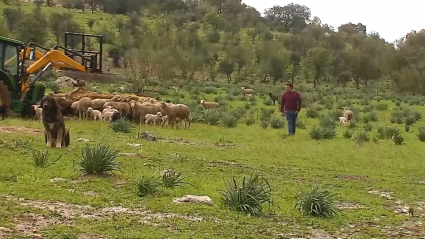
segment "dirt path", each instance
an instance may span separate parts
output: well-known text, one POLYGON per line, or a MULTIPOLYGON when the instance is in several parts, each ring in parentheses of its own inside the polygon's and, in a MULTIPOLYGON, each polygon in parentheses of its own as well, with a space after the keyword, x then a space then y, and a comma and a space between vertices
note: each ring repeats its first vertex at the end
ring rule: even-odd
POLYGON ((43 130, 38 129, 34 128, 21 127, 17 126, 8 126, 0 125, 0 135, 4 133, 11 134, 27 133, 34 134, 43 134, 43 130))

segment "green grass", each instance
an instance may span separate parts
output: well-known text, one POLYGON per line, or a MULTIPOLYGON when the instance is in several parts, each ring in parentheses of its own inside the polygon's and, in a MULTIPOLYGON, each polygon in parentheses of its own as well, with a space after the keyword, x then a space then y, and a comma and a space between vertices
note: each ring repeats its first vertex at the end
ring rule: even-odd
MULTIPOLYGON (((0 166, 0 196, 24 197, 28 200, 57 201, 71 204, 88 205, 98 208, 117 206, 147 210, 151 213, 170 213, 202 217, 203 221, 195 222, 180 217, 160 220, 156 217, 142 218, 138 215, 119 214, 104 216, 97 220, 77 217, 73 219, 74 227, 60 225, 38 228, 38 232, 49 238, 88 234, 111 237, 130 238, 144 237, 155 238, 162 237, 185 238, 195 237, 206 238, 232 238, 236 235, 241 238, 277 238, 281 235, 295 234, 300 236, 310 234, 312 226, 331 235, 346 235, 381 238, 388 236, 388 230, 380 230, 385 226, 395 228, 409 221, 416 221, 422 218, 409 219, 406 215, 397 215, 393 209, 396 200, 403 200, 403 204, 412 205, 425 200, 424 186, 417 183, 424 180, 425 161, 420 150, 423 146, 417 136, 418 130, 424 121, 415 122, 412 133, 404 132, 404 124, 390 124, 391 109, 396 107, 394 102, 381 100, 390 106, 384 111, 377 111, 378 122, 370 122, 374 127, 369 133, 370 139, 377 134, 377 127, 389 125, 399 128, 406 144, 397 147, 391 139, 358 145, 354 140, 343 138, 344 127, 336 125, 337 138, 328 140, 312 140, 308 133, 314 125, 319 125, 319 119, 306 118, 306 108, 300 112, 300 117, 306 125, 306 130, 298 129, 295 137, 286 137, 287 129, 261 129, 259 118, 252 126, 247 126, 243 118, 235 128, 194 123, 190 130, 173 130, 167 127, 137 126, 129 133, 115 133, 106 123, 66 120, 66 127, 70 129, 71 144, 69 149, 49 149, 50 158, 62 158, 47 168, 34 168, 32 154, 21 145, 29 144, 36 149, 45 151, 44 138, 40 133, 0 133, 0 166), (271 211, 265 206, 264 216, 252 217, 227 209, 221 202, 221 191, 227 188, 227 181, 233 177, 240 181, 255 171, 261 173, 270 182, 274 204, 271 211), (343 210, 331 219, 314 218, 302 215, 293 207, 296 203, 295 195, 302 191, 308 190, 317 184, 337 192, 336 201, 354 203, 366 208, 351 210, 343 210), (78 142, 77 138, 88 138, 91 145, 102 142, 123 153, 133 153, 132 156, 121 156, 117 159, 123 172, 116 171, 114 176, 85 176, 78 169, 79 156, 87 142, 78 142), (137 196, 137 184, 143 176, 160 175, 161 171, 168 168, 181 172, 187 182, 195 186, 169 188, 159 187, 154 194, 143 197, 137 196), (186 194, 207 195, 215 202, 214 206, 195 204, 173 204, 172 199, 186 194), (163 141, 151 142, 138 139, 137 134, 142 131, 152 131, 163 139, 177 141, 173 143, 163 141), (395 200, 389 200, 367 192, 371 190, 391 191, 395 200), (126 143, 142 143, 142 148, 130 148, 126 143), (214 143, 233 143, 235 146, 219 147, 214 143), (354 225, 360 230, 355 235, 348 225, 354 225), (179 143, 178 139, 194 142, 194 145, 179 143), (65 178, 63 182, 50 182, 54 178, 65 178), (87 191, 95 192, 95 195, 83 195, 87 191), (371 229, 370 222, 377 226, 371 229)), ((18 201, 5 200, 0 200, 0 225, 11 228, 25 221, 26 215, 30 212, 60 219, 58 213, 23 205, 18 201)), ((6 126, 19 126, 42 129, 42 123, 35 121, 10 118, 0 122, 6 126)), ((265 106, 263 97, 257 97, 257 101, 253 106, 257 118, 261 107, 278 109, 277 106, 265 106)), ((365 123, 359 121, 356 128, 352 129, 353 134, 363 131, 365 123)), ((247 102, 236 100, 228 103, 235 107, 244 107, 247 102)), ((220 89, 217 94, 204 95, 206 100, 212 100, 218 95, 227 95, 220 89)), ((425 112, 423 106, 411 106, 413 110, 425 112)), ((365 108, 357 103, 356 108, 365 108)), ((422 217, 421 212, 417 210, 416 214, 422 217)), ((279 117, 277 109, 274 116, 279 117)))

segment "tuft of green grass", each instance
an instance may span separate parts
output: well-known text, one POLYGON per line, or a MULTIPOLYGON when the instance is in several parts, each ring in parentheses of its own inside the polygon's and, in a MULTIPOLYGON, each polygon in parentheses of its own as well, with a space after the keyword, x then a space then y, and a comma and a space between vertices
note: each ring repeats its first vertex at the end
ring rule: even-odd
POLYGON ((141 180, 137 183, 137 195, 140 197, 144 197, 152 194, 156 192, 158 187, 161 183, 160 184, 159 178, 152 175, 147 177, 143 176, 141 180))
POLYGON ((92 174, 101 175, 111 173, 116 170, 121 171, 120 164, 116 161, 119 156, 119 151, 110 150, 110 146, 100 143, 93 147, 88 144, 82 150, 80 159, 82 160, 76 163, 81 167, 78 171, 84 172, 89 175, 94 175, 92 174))
POLYGON ((46 168, 50 166, 59 160, 62 156, 62 155, 60 156, 55 160, 50 163, 49 162, 49 151, 43 152, 39 150, 35 150, 35 149, 31 151, 33 160, 33 166, 39 168, 46 168))
POLYGON ((179 186, 184 186, 182 185, 186 184, 190 185, 196 188, 194 185, 183 180, 187 179, 185 178, 181 178, 181 172, 177 174, 174 170, 170 169, 167 169, 163 171, 162 176, 162 185, 166 188, 171 188, 179 186))
POLYGON ((419 128, 417 136, 418 138, 421 142, 425 142, 425 127, 423 126, 419 128))
POLYGON ((110 124, 110 128, 115 132, 130 133, 134 127, 129 120, 128 120, 124 118, 119 118, 117 121, 113 122, 110 124))
POLYGON ((231 210, 240 212, 254 216, 258 216, 263 214, 263 203, 269 203, 269 209, 272 204, 273 206, 273 200, 271 194, 272 190, 267 180, 260 175, 261 174, 254 172, 256 173, 252 173, 249 179, 244 175, 242 182, 239 186, 234 177, 229 181, 227 185, 227 189, 222 191, 222 201, 225 206, 231 210))
POLYGON ((311 216, 329 218, 333 215, 337 215, 337 211, 334 205, 333 198, 336 194, 328 190, 324 190, 316 186, 312 190, 308 191, 303 191, 296 196, 297 203, 294 208, 298 210, 304 216, 311 216))

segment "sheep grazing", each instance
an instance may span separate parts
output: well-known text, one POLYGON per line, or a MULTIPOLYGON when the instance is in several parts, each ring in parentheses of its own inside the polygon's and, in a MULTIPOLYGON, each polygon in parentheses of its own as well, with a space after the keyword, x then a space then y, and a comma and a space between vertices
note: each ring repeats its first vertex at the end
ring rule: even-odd
POLYGON ((152 123, 153 123, 155 127, 157 123, 161 123, 162 119, 162 114, 163 113, 159 112, 155 115, 156 114, 146 114, 145 117, 145 124, 152 123))
POLYGON ((160 105, 161 107, 170 118, 170 122, 172 122, 172 125, 173 129, 177 119, 178 118, 185 121, 185 130, 187 127, 187 122, 189 130, 191 121, 190 120, 190 111, 189 107, 183 104, 175 104, 175 105, 171 103, 168 104, 164 102, 161 102, 160 105))
POLYGON ((220 107, 220 104, 216 102, 207 102, 203 100, 202 101, 201 99, 200 104, 204 106, 205 109, 218 108, 220 107))
POLYGON ((158 112, 165 113, 161 107, 160 105, 146 102, 142 103, 132 100, 130 103, 130 106, 134 116, 138 116, 140 121, 139 124, 141 125, 144 121, 146 113, 147 114, 157 114, 158 112))
POLYGON ((95 122, 98 118, 99 121, 102 121, 103 117, 102 118, 102 114, 99 110, 95 110, 91 107, 89 107, 87 111, 89 117, 91 117, 95 122))
POLYGON ((351 123, 351 121, 353 117, 353 113, 350 109, 349 111, 349 108, 346 106, 343 107, 344 110, 343 115, 346 119, 348 123, 351 123))
POLYGON ((83 118, 87 119, 88 117, 88 116, 87 112, 88 108, 92 106, 92 100, 88 97, 82 97, 78 102, 77 108, 79 113, 79 118, 83 117, 83 118))
POLYGON ((346 125, 347 125, 348 121, 347 123, 347 118, 343 116, 341 117, 339 117, 340 123, 346 125))
POLYGON ((103 116, 103 120, 106 121, 106 119, 109 123, 110 122, 112 121, 112 116, 116 113, 120 113, 117 111, 119 110, 113 109, 112 110, 105 112, 103 116))
POLYGON ((242 89, 242 94, 245 95, 249 94, 253 95, 254 93, 253 89, 245 89, 244 87, 240 88, 242 89))
POLYGON ((161 120, 162 120, 161 123, 161 127, 163 127, 165 123, 170 124, 170 119, 168 115, 164 115, 166 116, 163 116, 161 120))
POLYGON ((275 105, 275 102, 278 101, 279 101, 279 96, 271 93, 269 93, 270 99, 273 101, 273 105, 275 105))

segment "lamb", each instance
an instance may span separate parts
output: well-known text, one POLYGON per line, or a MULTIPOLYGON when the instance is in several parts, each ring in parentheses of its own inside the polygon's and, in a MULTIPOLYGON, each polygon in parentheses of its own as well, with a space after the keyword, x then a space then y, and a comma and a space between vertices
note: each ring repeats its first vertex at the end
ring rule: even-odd
POLYGON ((163 116, 162 115, 161 127, 163 127, 165 123, 170 124, 170 117, 167 115, 163 116))
POLYGON ((278 101, 279 101, 279 96, 271 93, 269 93, 270 99, 273 101, 273 105, 275 105, 275 102, 278 101))
POLYGON ((110 121, 111 123, 112 119, 113 114, 118 113, 119 113, 118 110, 114 109, 113 110, 105 112, 103 116, 103 120, 106 121, 107 119, 109 123, 110 121))
POLYGON ((185 121, 185 128, 186 130, 186 125, 188 122, 188 127, 190 130, 190 122, 191 124, 190 117, 190 111, 189 107, 183 104, 168 104, 164 102, 161 102, 160 105, 161 107, 170 118, 170 120, 172 123, 172 127, 174 127, 177 118, 178 118, 185 121))
POLYGON ((339 117, 340 123, 344 124, 345 126, 348 122, 347 121, 347 118, 343 116, 341 117, 339 117))
POLYGON ((345 107, 341 107, 344 109, 343 116, 346 118, 347 122, 351 123, 351 121, 353 117, 353 112, 350 110, 349 109, 347 106, 343 106, 345 107))
POLYGON ((220 107, 220 104, 216 102, 207 102, 203 100, 202 101, 201 99, 200 104, 204 106, 205 109, 218 108, 220 107))
POLYGON ((107 101, 109 102, 106 102, 103 106, 103 108, 106 108, 107 106, 111 106, 116 109, 118 110, 118 112, 122 113, 121 110, 122 112, 122 107, 121 102, 107 101))
POLYGON ((83 97, 78 101, 78 105, 77 108, 79 113, 79 117, 80 119, 82 115, 86 120, 88 117, 87 112, 88 108, 92 106, 92 100, 88 97, 83 97))
POLYGON ((145 124, 152 123, 153 123, 155 127, 157 123, 161 123, 162 118, 162 114, 163 113, 159 112, 155 115, 156 114, 146 114, 145 117, 145 124))
POLYGON ((77 115, 78 109, 78 103, 80 102, 76 101, 71 104, 71 109, 72 115, 75 115, 73 116, 77 115))
POLYGON ((39 107, 39 105, 33 105, 33 109, 35 112, 38 119, 42 121, 42 108, 39 107))
POLYGON ((102 112, 102 114, 105 114, 105 112, 112 111, 115 109, 111 106, 108 106, 104 108, 102 112))
POLYGON ((247 95, 245 95, 247 99, 248 97, 248 99, 252 97, 252 94, 246 94, 247 95))
POLYGON ((146 113, 147 114, 156 114, 160 111, 163 115, 164 113, 164 111, 159 104, 154 104, 146 102, 142 103, 132 100, 130 103, 130 106, 132 110, 134 116, 138 116, 140 121, 139 124, 142 124, 144 121, 146 113))
POLYGON ((240 88, 242 89, 242 94, 245 95, 249 94, 253 95, 254 91, 251 89, 245 89, 244 87, 240 88))
POLYGON ((93 110, 92 106, 91 108, 90 106, 87 111, 88 114, 95 122, 98 118, 100 122, 101 120, 102 122, 103 117, 101 112, 98 110, 93 110))

